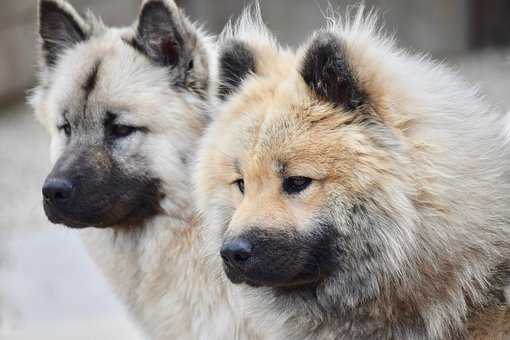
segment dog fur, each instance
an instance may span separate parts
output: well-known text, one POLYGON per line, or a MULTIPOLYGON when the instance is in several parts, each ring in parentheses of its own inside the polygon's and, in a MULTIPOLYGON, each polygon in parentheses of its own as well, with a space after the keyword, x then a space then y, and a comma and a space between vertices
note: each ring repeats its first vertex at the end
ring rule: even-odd
POLYGON ((333 19, 295 53, 281 48, 262 26, 254 30, 253 20, 246 19, 223 38, 219 67, 223 104, 201 143, 194 179, 197 201, 207 221, 205 230, 211 264, 241 286, 252 311, 276 339, 502 339, 510 336, 510 312, 508 294, 510 280, 510 146, 505 142, 504 115, 487 105, 480 94, 446 66, 396 47, 394 40, 383 33, 374 15, 361 9, 351 15, 333 19), (239 266, 234 268, 226 259, 222 264, 219 254, 231 240, 242 240, 249 257, 239 258, 239 266))
POLYGON ((197 227, 201 223, 192 209, 189 165, 194 155, 198 139, 211 119, 208 112, 215 103, 216 83, 216 54, 214 41, 186 18, 171 0, 149 0, 143 2, 139 18, 133 26, 124 28, 108 28, 91 14, 83 17, 65 0, 39 0, 39 31, 41 40, 39 84, 29 99, 38 119, 51 135, 51 160, 55 165, 45 184, 45 188, 65 180, 73 185, 72 204, 52 202, 46 192, 45 209, 51 221, 81 229, 80 234, 93 258, 148 335, 154 339, 254 339, 234 291, 210 274, 201 254, 201 243, 197 227))

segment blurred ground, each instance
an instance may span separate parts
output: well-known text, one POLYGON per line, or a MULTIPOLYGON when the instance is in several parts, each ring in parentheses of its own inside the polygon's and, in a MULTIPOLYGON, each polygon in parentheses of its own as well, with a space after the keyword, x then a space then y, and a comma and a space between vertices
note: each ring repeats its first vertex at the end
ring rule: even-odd
MULTIPOLYGON (((40 185, 49 169, 48 152, 48 139, 44 131, 36 123, 27 107, 22 104, 0 109, 0 312, 0 339, 140 339, 139 333, 130 321, 119 302, 115 299, 89 259, 73 231, 51 225, 46 221, 41 205, 40 185)), ((502 108, 510 109, 510 52, 486 52, 461 58, 452 58, 448 61, 468 80, 479 85, 487 95, 489 101, 502 108)))

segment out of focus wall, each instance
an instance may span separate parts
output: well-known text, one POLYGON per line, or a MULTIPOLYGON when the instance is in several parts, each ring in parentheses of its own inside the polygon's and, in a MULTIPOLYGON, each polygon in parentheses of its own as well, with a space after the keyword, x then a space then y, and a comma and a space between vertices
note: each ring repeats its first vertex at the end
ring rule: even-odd
MULTIPOLYGON (((504 46, 510 42, 510 0, 505 0, 364 0, 366 7, 374 7, 379 11, 388 31, 395 33, 401 46, 430 53, 439 57, 464 54, 471 49, 490 47, 494 45, 504 46)), ((7 101, 20 98, 26 89, 30 87, 34 80, 36 47, 35 40, 36 16, 36 0, 1 0, 2 6, 0 13, 0 105, 7 101)), ((330 7, 342 13, 350 6, 360 3, 360 0, 260 0, 264 19, 284 44, 297 45, 314 29, 318 28, 324 21, 323 13, 330 7)), ((234 17, 240 13, 243 7, 253 2, 252 0, 175 0, 183 7, 191 18, 204 24, 206 29, 214 33, 218 33, 230 17, 234 17)), ((106 23, 112 25, 122 25, 131 23, 138 11, 141 0, 68 0, 82 12, 88 7, 105 19, 106 23)))
MULTIPOLYGON (((400 43, 405 46, 441 55, 464 52, 468 46, 468 33, 470 0, 430 0, 424 1, 392 0, 364 0, 366 8, 374 8, 379 11, 388 30, 397 34, 400 43)), ((347 8, 360 3, 362 1, 353 0, 260 0, 264 19, 270 28, 275 32, 282 42, 293 45, 299 44, 303 39, 309 35, 310 31, 319 27, 325 22, 323 14, 329 7, 343 14, 347 8)), ((203 22, 208 22, 207 27, 218 33, 228 18, 241 12, 242 8, 251 1, 216 0, 212 1, 196 0, 181 0, 180 3, 186 8, 189 15, 203 22)))
MULTIPOLYGON (((299 44, 311 31, 324 23, 324 14, 330 7, 340 13, 345 13, 346 8, 351 7, 363 2, 367 8, 375 8, 381 16, 387 30, 391 33, 395 33, 401 46, 430 53, 436 56, 457 56, 473 49, 510 46, 510 0, 502 0, 363 0, 259 0, 265 20, 283 43, 294 45, 299 44)), ((205 22, 207 27, 215 33, 219 32, 229 17, 238 15, 244 6, 253 2, 252 0, 178 0, 192 18, 205 22)))
MULTIPOLYGON (((0 14, 0 104, 19 99, 33 82, 36 68, 36 53, 37 49, 36 36, 37 0, 2 0, 0 14)), ((107 23, 115 25, 129 24, 134 19, 139 7, 140 0, 70 0, 73 5, 83 13, 88 7, 103 17, 107 23)))

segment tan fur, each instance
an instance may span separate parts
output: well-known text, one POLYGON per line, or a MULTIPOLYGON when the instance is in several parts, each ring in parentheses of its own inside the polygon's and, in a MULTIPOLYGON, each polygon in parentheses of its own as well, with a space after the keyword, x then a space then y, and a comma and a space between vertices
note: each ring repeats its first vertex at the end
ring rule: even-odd
MULTIPOLYGON (((510 257, 510 150, 505 144, 501 112, 495 112, 481 99, 479 94, 444 66, 399 49, 377 29, 374 15, 365 16, 361 11, 345 22, 334 22, 324 30, 338 36, 344 44, 347 60, 359 86, 368 95, 368 102, 352 111, 334 106, 318 97, 304 82, 300 73, 308 42, 295 55, 278 47, 273 39, 265 39, 265 46, 252 45, 257 61, 256 74, 247 76, 240 88, 220 108, 220 113, 203 140, 195 177, 199 206, 208 220, 205 233, 210 241, 211 265, 221 270, 218 251, 225 240, 242 234, 255 226, 266 229, 307 233, 317 228, 317 220, 332 220, 340 237, 354 240, 347 251, 363 253, 368 242, 383 254, 360 264, 348 263, 353 272, 365 270, 367 274, 349 286, 334 274, 318 283, 312 299, 298 294, 282 297, 269 287, 242 287, 252 309, 277 338, 308 339, 392 338, 435 339, 458 338, 491 339, 510 337, 508 300, 497 298, 509 283, 507 262, 510 257), (305 176, 314 180, 306 191, 291 197, 281 191, 284 176, 305 176), (347 212, 356 204, 366 204, 367 218, 373 218, 367 229, 353 230, 347 212), (359 119, 364 114, 377 122, 373 128, 359 119), (245 191, 243 196, 234 181, 244 178, 245 191), (280 164, 285 164, 285 175, 280 173, 280 164)), ((247 41, 241 31, 238 40, 247 41)))

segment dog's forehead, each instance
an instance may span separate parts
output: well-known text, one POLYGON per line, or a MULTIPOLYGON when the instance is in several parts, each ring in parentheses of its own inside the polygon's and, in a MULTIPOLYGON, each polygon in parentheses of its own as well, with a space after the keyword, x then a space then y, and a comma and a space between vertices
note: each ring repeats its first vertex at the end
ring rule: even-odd
POLYGON ((292 144, 297 136, 310 133, 302 120, 299 111, 303 110, 302 106, 295 103, 285 102, 273 103, 269 102, 258 106, 253 106, 237 120, 237 124, 239 128, 235 129, 237 136, 236 138, 242 141, 241 146, 254 154, 271 154, 292 144))
MULTIPOLYGON (((340 108, 334 108, 326 104, 319 103, 311 97, 307 98, 303 97, 299 100, 294 101, 286 99, 280 101, 276 100, 265 105, 253 106, 245 113, 239 117, 231 129, 232 133, 231 137, 225 140, 225 154, 229 155, 231 159, 238 159, 241 166, 251 168, 254 163, 259 172, 263 167, 274 173, 283 173, 282 168, 291 172, 298 172, 304 170, 308 174, 312 173, 321 176, 334 161, 343 158, 342 154, 352 145, 346 141, 351 134, 348 128, 344 129, 343 124, 349 119, 349 115, 340 108)), ((351 141, 355 146, 356 133, 351 141)))
POLYGON ((68 51, 61 59, 54 71, 50 83, 48 97, 54 110, 66 112, 70 115, 84 114, 83 108, 87 105, 104 106, 119 110, 132 108, 133 104, 140 102, 135 100, 140 93, 140 88, 145 88, 149 94, 152 90, 161 93, 160 87, 170 87, 165 79, 166 74, 163 69, 153 66, 147 58, 130 45, 124 33, 120 31, 114 31, 86 42, 68 51))
POLYGON ((229 136, 219 137, 222 139, 221 144, 222 154, 226 155, 228 159, 233 162, 235 166, 244 172, 251 168, 256 164, 255 168, 260 169, 268 166, 278 173, 282 163, 280 160, 284 149, 289 145, 291 137, 294 133, 293 123, 282 114, 269 114, 265 115, 257 114, 253 111, 249 111, 238 117, 229 130, 232 131, 229 136))

